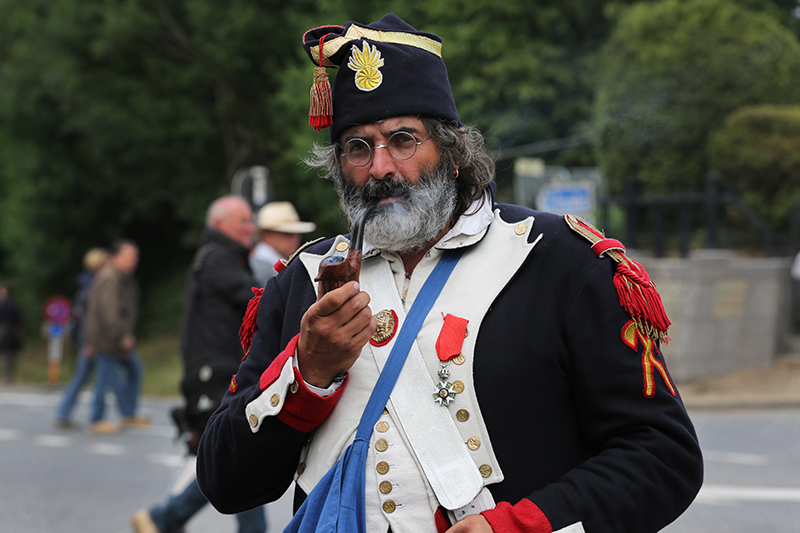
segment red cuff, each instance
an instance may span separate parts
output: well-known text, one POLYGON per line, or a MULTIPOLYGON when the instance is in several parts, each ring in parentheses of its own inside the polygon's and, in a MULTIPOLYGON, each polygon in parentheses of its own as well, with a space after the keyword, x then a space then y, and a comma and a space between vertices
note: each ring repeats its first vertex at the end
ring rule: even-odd
MULTIPOLYGON (((347 383, 347 378, 334 393, 327 397, 321 397, 308 389, 297 367, 293 367, 294 377, 297 387, 295 391, 290 388, 281 411, 277 415, 278 419, 295 429, 304 432, 311 432, 324 422, 338 401, 347 383)), ((285 364, 290 357, 294 357, 299 336, 297 334, 260 377, 259 387, 263 391, 278 379, 285 364)))
POLYGON ((282 409, 277 415, 280 420, 293 428, 303 432, 309 432, 315 429, 324 422, 337 403, 347 383, 347 378, 335 392, 327 397, 321 397, 308 389, 297 367, 294 368, 295 382, 298 386, 296 392, 288 394, 282 409))
POLYGON ((535 533, 552 533, 552 527, 549 521, 540 508, 528 499, 523 499, 513 506, 507 502, 499 502, 494 509, 486 510, 481 513, 487 520, 495 533, 510 533, 514 532, 535 533))

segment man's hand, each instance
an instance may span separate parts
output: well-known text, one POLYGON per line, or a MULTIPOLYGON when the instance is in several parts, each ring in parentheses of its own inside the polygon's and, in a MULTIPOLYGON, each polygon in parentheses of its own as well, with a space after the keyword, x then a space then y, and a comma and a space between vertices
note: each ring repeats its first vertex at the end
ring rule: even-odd
POLYGON ((493 533, 493 530, 486 519, 481 514, 473 514, 475 515, 470 515, 455 523, 446 533, 493 533))
POLYGON ((365 292, 361 291, 357 282, 351 282, 324 295, 306 311, 302 319, 297 349, 299 368, 305 382, 320 388, 328 388, 336 376, 348 370, 356 361, 363 347, 368 341, 376 329, 377 323, 369 308, 370 296, 365 292))

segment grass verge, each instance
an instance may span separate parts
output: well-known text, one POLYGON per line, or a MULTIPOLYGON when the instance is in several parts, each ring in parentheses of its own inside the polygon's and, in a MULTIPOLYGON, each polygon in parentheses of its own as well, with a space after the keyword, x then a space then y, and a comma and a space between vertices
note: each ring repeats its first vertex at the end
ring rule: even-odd
MULTIPOLYGON (((182 365, 179 350, 179 339, 177 335, 160 335, 140 340, 139 350, 144 366, 144 374, 142 382, 142 394, 157 396, 179 396, 179 383, 182 376, 182 365)), ((58 375, 48 376, 48 341, 44 339, 31 340, 17 356, 17 382, 24 385, 49 385, 55 387, 64 387, 69 380, 75 368, 75 348, 68 339, 64 341, 62 349, 62 359, 58 369, 58 375)))

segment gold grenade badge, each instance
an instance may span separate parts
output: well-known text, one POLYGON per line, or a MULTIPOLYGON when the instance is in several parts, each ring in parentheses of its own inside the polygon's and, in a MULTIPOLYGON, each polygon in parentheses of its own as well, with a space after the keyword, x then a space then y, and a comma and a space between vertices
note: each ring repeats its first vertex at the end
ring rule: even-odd
POLYGON ((393 337, 397 328, 397 316, 393 310, 385 309, 374 315, 377 321, 377 325, 376 330, 370 340, 370 344, 374 346, 382 346, 388 343, 393 337))
POLYGON ((351 48, 352 53, 348 62, 348 67, 356 73, 355 79, 355 83, 358 88, 363 91, 372 91, 382 84, 383 76, 379 68, 384 65, 384 61, 378 49, 374 46, 370 46, 368 42, 364 41, 363 46, 363 50, 359 50, 354 44, 351 48))

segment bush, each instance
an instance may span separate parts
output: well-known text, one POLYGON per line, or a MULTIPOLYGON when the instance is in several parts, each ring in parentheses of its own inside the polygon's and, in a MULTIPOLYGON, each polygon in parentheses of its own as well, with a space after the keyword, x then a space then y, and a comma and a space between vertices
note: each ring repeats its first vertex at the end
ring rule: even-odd
POLYGON ((709 161, 712 167, 718 171, 724 183, 732 187, 745 201, 777 230, 787 230, 790 211, 800 206, 800 190, 797 185, 800 181, 800 106, 752 106, 740 109, 729 115, 721 128, 711 134, 709 146, 709 161))
POLYGON ((613 191, 620 191, 627 176, 635 176, 645 192, 681 192, 702 189, 707 170, 707 144, 709 134, 733 111, 747 105, 800 103, 800 41, 770 14, 748 10, 729 0, 664 0, 659 2, 639 4, 623 12, 617 26, 603 51, 595 114, 598 159, 613 191))

